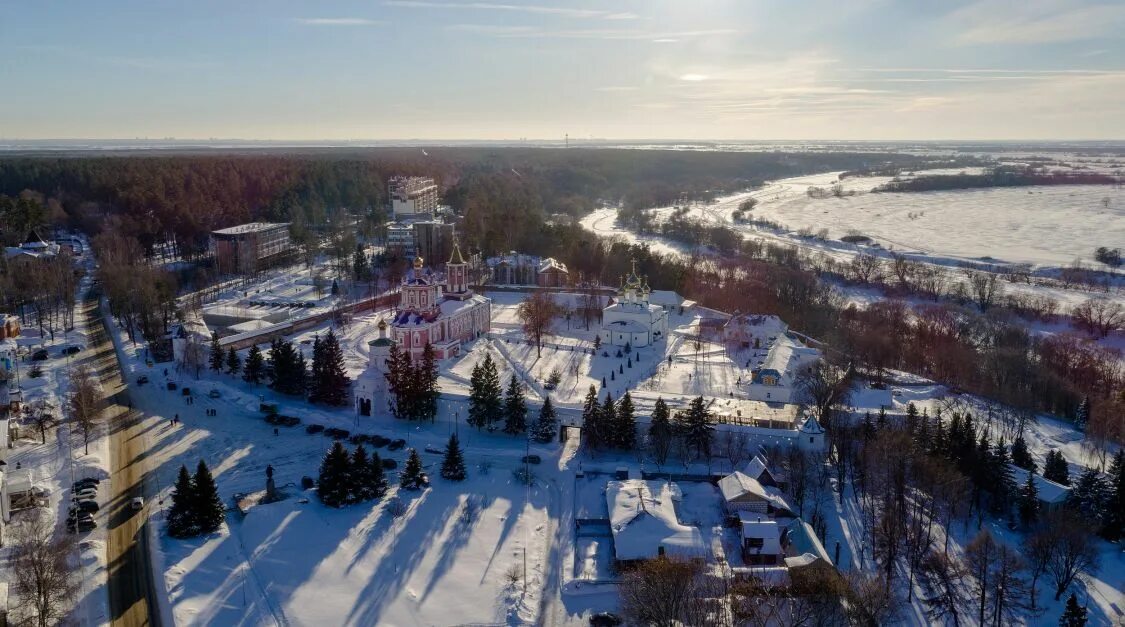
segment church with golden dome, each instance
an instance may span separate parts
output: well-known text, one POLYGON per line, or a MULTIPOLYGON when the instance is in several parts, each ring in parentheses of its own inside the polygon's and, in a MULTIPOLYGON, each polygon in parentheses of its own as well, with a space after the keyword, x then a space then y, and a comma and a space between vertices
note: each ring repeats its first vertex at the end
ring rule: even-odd
POLYGON ((622 278, 621 285, 613 302, 603 309, 603 319, 600 334, 601 342, 609 345, 639 347, 649 346, 667 337, 667 314, 663 307, 650 303, 651 289, 648 284, 647 277, 643 279, 637 275, 635 259, 630 274, 622 278))

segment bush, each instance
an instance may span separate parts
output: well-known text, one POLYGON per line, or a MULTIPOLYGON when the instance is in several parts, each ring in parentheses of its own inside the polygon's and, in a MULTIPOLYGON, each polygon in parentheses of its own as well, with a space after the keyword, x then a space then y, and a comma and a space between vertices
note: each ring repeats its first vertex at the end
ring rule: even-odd
POLYGON ((1096 249, 1094 257, 1097 261, 1112 267, 1119 267, 1122 263, 1121 253, 1120 249, 1116 248, 1111 249, 1103 246, 1096 249))

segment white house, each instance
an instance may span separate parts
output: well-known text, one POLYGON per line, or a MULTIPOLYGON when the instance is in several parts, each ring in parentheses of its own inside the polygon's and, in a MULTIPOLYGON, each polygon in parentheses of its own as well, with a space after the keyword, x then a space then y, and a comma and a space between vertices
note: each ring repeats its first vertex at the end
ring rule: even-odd
POLYGON ((747 367, 751 368, 751 380, 745 387, 745 391, 749 398, 760 401, 784 403, 796 403, 800 393, 798 379, 802 372, 809 370, 820 358, 820 353, 815 349, 804 346, 795 339, 782 335, 754 350, 747 363, 747 367))
POLYGON ((677 518, 674 502, 680 498, 678 488, 672 482, 630 479, 608 482, 605 495, 608 508, 616 562, 626 564, 642 560, 653 559, 663 555, 673 555, 690 559, 707 557, 708 547, 698 529, 681 523, 677 518))
POLYGON ((745 511, 738 511, 742 540, 741 547, 742 555, 745 562, 752 565, 776 565, 783 561, 785 554, 783 539, 785 528, 775 519, 771 519, 760 513, 745 511))
POLYGON ((736 514, 743 511, 758 513, 771 516, 795 517, 797 511, 787 495, 778 488, 764 485, 756 479, 736 470, 720 480, 718 486, 723 497, 725 510, 730 514, 736 514))
POLYGON ((636 275, 634 262, 633 271, 623 279, 614 303, 603 309, 602 328, 599 334, 602 343, 608 345, 642 347, 650 345, 664 338, 667 333, 667 313, 663 307, 650 302, 651 290, 646 281, 636 275))

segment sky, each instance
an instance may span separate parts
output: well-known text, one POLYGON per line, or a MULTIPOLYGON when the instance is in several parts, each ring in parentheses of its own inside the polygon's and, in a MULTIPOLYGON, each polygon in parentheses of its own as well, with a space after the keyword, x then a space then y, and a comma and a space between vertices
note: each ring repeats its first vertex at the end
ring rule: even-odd
POLYGON ((903 139, 1125 139, 1125 0, 759 0, 535 1, 388 0, 295 2, 283 0, 104 1, 0 0, 0 139, 125 139, 142 138, 295 140, 492 139, 728 140, 791 139, 895 140, 903 139))

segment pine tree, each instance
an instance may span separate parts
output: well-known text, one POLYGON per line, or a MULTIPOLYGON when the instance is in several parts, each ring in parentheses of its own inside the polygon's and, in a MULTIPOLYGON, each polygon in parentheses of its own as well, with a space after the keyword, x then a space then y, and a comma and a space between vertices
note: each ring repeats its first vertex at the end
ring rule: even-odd
POLYGON ((340 288, 337 280, 334 278, 331 287, 331 295, 336 296, 340 294, 340 288))
POLYGON ((600 335, 596 336, 595 337, 593 343, 593 348, 596 350, 600 349, 601 344, 600 335))
POLYGON ((554 439, 559 430, 559 425, 557 417, 549 396, 547 396, 540 410, 538 418, 535 423, 532 432, 533 438, 536 442, 543 443, 547 443, 554 439))
POLYGON ((1044 464, 1043 477, 1046 479, 1062 485, 1070 486, 1069 470, 1069 466, 1062 454, 1056 450, 1052 450, 1047 453, 1044 464))
POLYGON ((424 474, 420 457, 416 449, 411 449, 403 471, 400 476, 400 486, 402 489, 417 490, 424 486, 426 482, 425 474, 424 474))
POLYGON ((614 447, 617 440, 617 435, 615 431, 616 423, 616 404, 612 398, 611 394, 607 391, 603 403, 598 411, 597 425, 599 430, 599 440, 602 446, 609 447, 614 447))
POLYGON ((1026 527, 1034 523, 1038 518, 1040 506, 1037 487, 1034 478, 1034 471, 1028 471, 1027 475, 1027 479, 1024 484, 1020 489, 1018 500, 1018 511, 1021 523, 1026 527))
POLYGON ((632 450, 636 443, 636 432, 635 409, 630 395, 627 390, 618 403, 615 419, 614 435, 616 447, 625 450, 632 450))
POLYGON ((1030 454, 1025 440, 1021 432, 1014 440, 1011 450, 1011 461, 1016 466, 1033 472, 1037 470, 1037 466, 1030 454))
POLYGON ((246 360, 243 375, 244 381, 257 385, 263 377, 264 363, 262 352, 257 345, 253 345, 250 349, 246 360))
POLYGON ((505 396, 504 407, 505 424, 503 428, 504 432, 512 435, 522 433, 527 429, 527 409, 522 387, 513 372, 510 378, 505 396))
POLYGON ((185 466, 181 466, 172 495, 172 502, 167 515, 167 530, 170 536, 177 538, 184 538, 193 536, 198 533, 198 526, 193 508, 195 500, 194 487, 191 475, 185 466))
POLYGON ((885 407, 881 406, 879 411, 877 420, 876 425, 877 430, 881 432, 885 430, 887 425, 887 418, 886 411, 885 407))
POLYGON ((1009 463, 1010 459, 1003 441, 999 440, 996 444, 988 464, 988 483, 991 487, 994 509, 999 512, 1008 512, 1013 498, 1017 491, 1017 486, 1009 463))
POLYGON ((502 392, 496 367, 490 354, 486 354, 484 360, 478 363, 474 368, 470 383, 469 412, 468 420, 469 424, 478 428, 489 427, 496 421, 502 412, 502 392))
POLYGON ((381 459, 377 452, 372 452, 370 459, 370 469, 367 475, 368 482, 367 491, 371 496, 372 499, 378 499, 383 497, 386 493, 389 487, 385 474, 381 459))
POLYGON ((657 463, 662 465, 666 460, 670 449, 673 433, 669 410, 662 398, 658 398, 653 409, 648 435, 657 463))
POLYGON ((913 402, 909 402, 906 411, 906 422, 905 426, 908 433, 913 434, 917 426, 917 422, 919 414, 917 408, 913 402))
POLYGON ((1087 468, 1080 476, 1074 486, 1068 498, 1068 504, 1083 514, 1090 522, 1099 526, 1103 521, 1107 501, 1108 487, 1104 479, 1095 468, 1087 468))
POLYGON ((710 456, 714 427, 711 423, 711 413, 707 408, 702 395, 692 400, 687 410, 678 414, 679 427, 688 445, 695 449, 697 456, 710 456))
POLYGON ((439 393, 438 380, 439 372, 434 351, 432 345, 427 342, 423 349, 421 361, 413 374, 417 380, 417 410, 415 414, 415 419, 433 421, 437 414, 439 393))
POLYGON ((1087 623, 1087 609, 1079 604, 1076 594, 1072 593, 1067 600, 1064 611, 1059 621, 1060 627, 1084 627, 1087 623))
POLYGON ((370 460, 364 447, 361 443, 354 450, 351 457, 349 472, 349 503, 358 503, 373 499, 372 483, 369 475, 372 471, 370 460))
POLYGON ((441 473, 442 478, 453 481, 463 481, 466 477, 466 470, 463 456, 456 433, 450 436, 449 442, 446 447, 441 469, 441 473))
POLYGON ((1084 431, 1089 419, 1090 411, 1090 400, 1088 396, 1085 396, 1081 402, 1077 410, 1074 423, 1077 429, 1084 431))
POLYGON ((866 412, 862 423, 861 432, 862 437, 865 443, 870 442, 874 437, 876 433, 876 428, 870 412, 871 411, 866 412))
POLYGON ((601 436, 603 431, 600 425, 601 413, 598 392, 592 384, 585 398, 582 414, 583 436, 586 441, 586 445, 593 449, 597 449, 603 444, 601 436))
MULTIPOLYGON (((397 419, 409 419, 415 414, 416 400, 416 382, 413 376, 413 368, 411 364, 409 352, 400 349, 397 343, 391 343, 387 363, 387 370, 388 390, 393 398, 390 408, 391 414, 397 419)), ((474 368, 474 379, 476 376, 476 368, 474 368)))
POLYGON ((213 333, 210 346, 210 354, 209 363, 211 370, 217 373, 222 371, 224 360, 224 354, 219 342, 219 338, 217 333, 213 333))
POLYGON ((219 529, 225 518, 225 510, 218 492, 217 486, 205 462, 200 460, 193 478, 194 492, 194 511, 200 533, 210 533, 219 529))
POLYGON ((1112 541, 1120 539, 1125 533, 1125 449, 1118 449, 1114 457, 1109 470, 1109 478, 1106 498, 1107 504, 1103 536, 1112 541))
POLYGON ((352 483, 350 474, 351 464, 347 451, 340 441, 336 441, 323 459, 320 468, 318 480, 318 496, 325 505, 338 508, 348 503, 352 483))
POLYGON ((232 346, 228 350, 226 357, 226 364, 227 374, 234 376, 239 374, 241 370, 241 361, 237 353, 232 346))
POLYGON ((344 369, 344 359, 338 338, 330 328, 323 340, 317 339, 314 343, 310 401, 337 406, 346 404, 349 380, 344 369))

